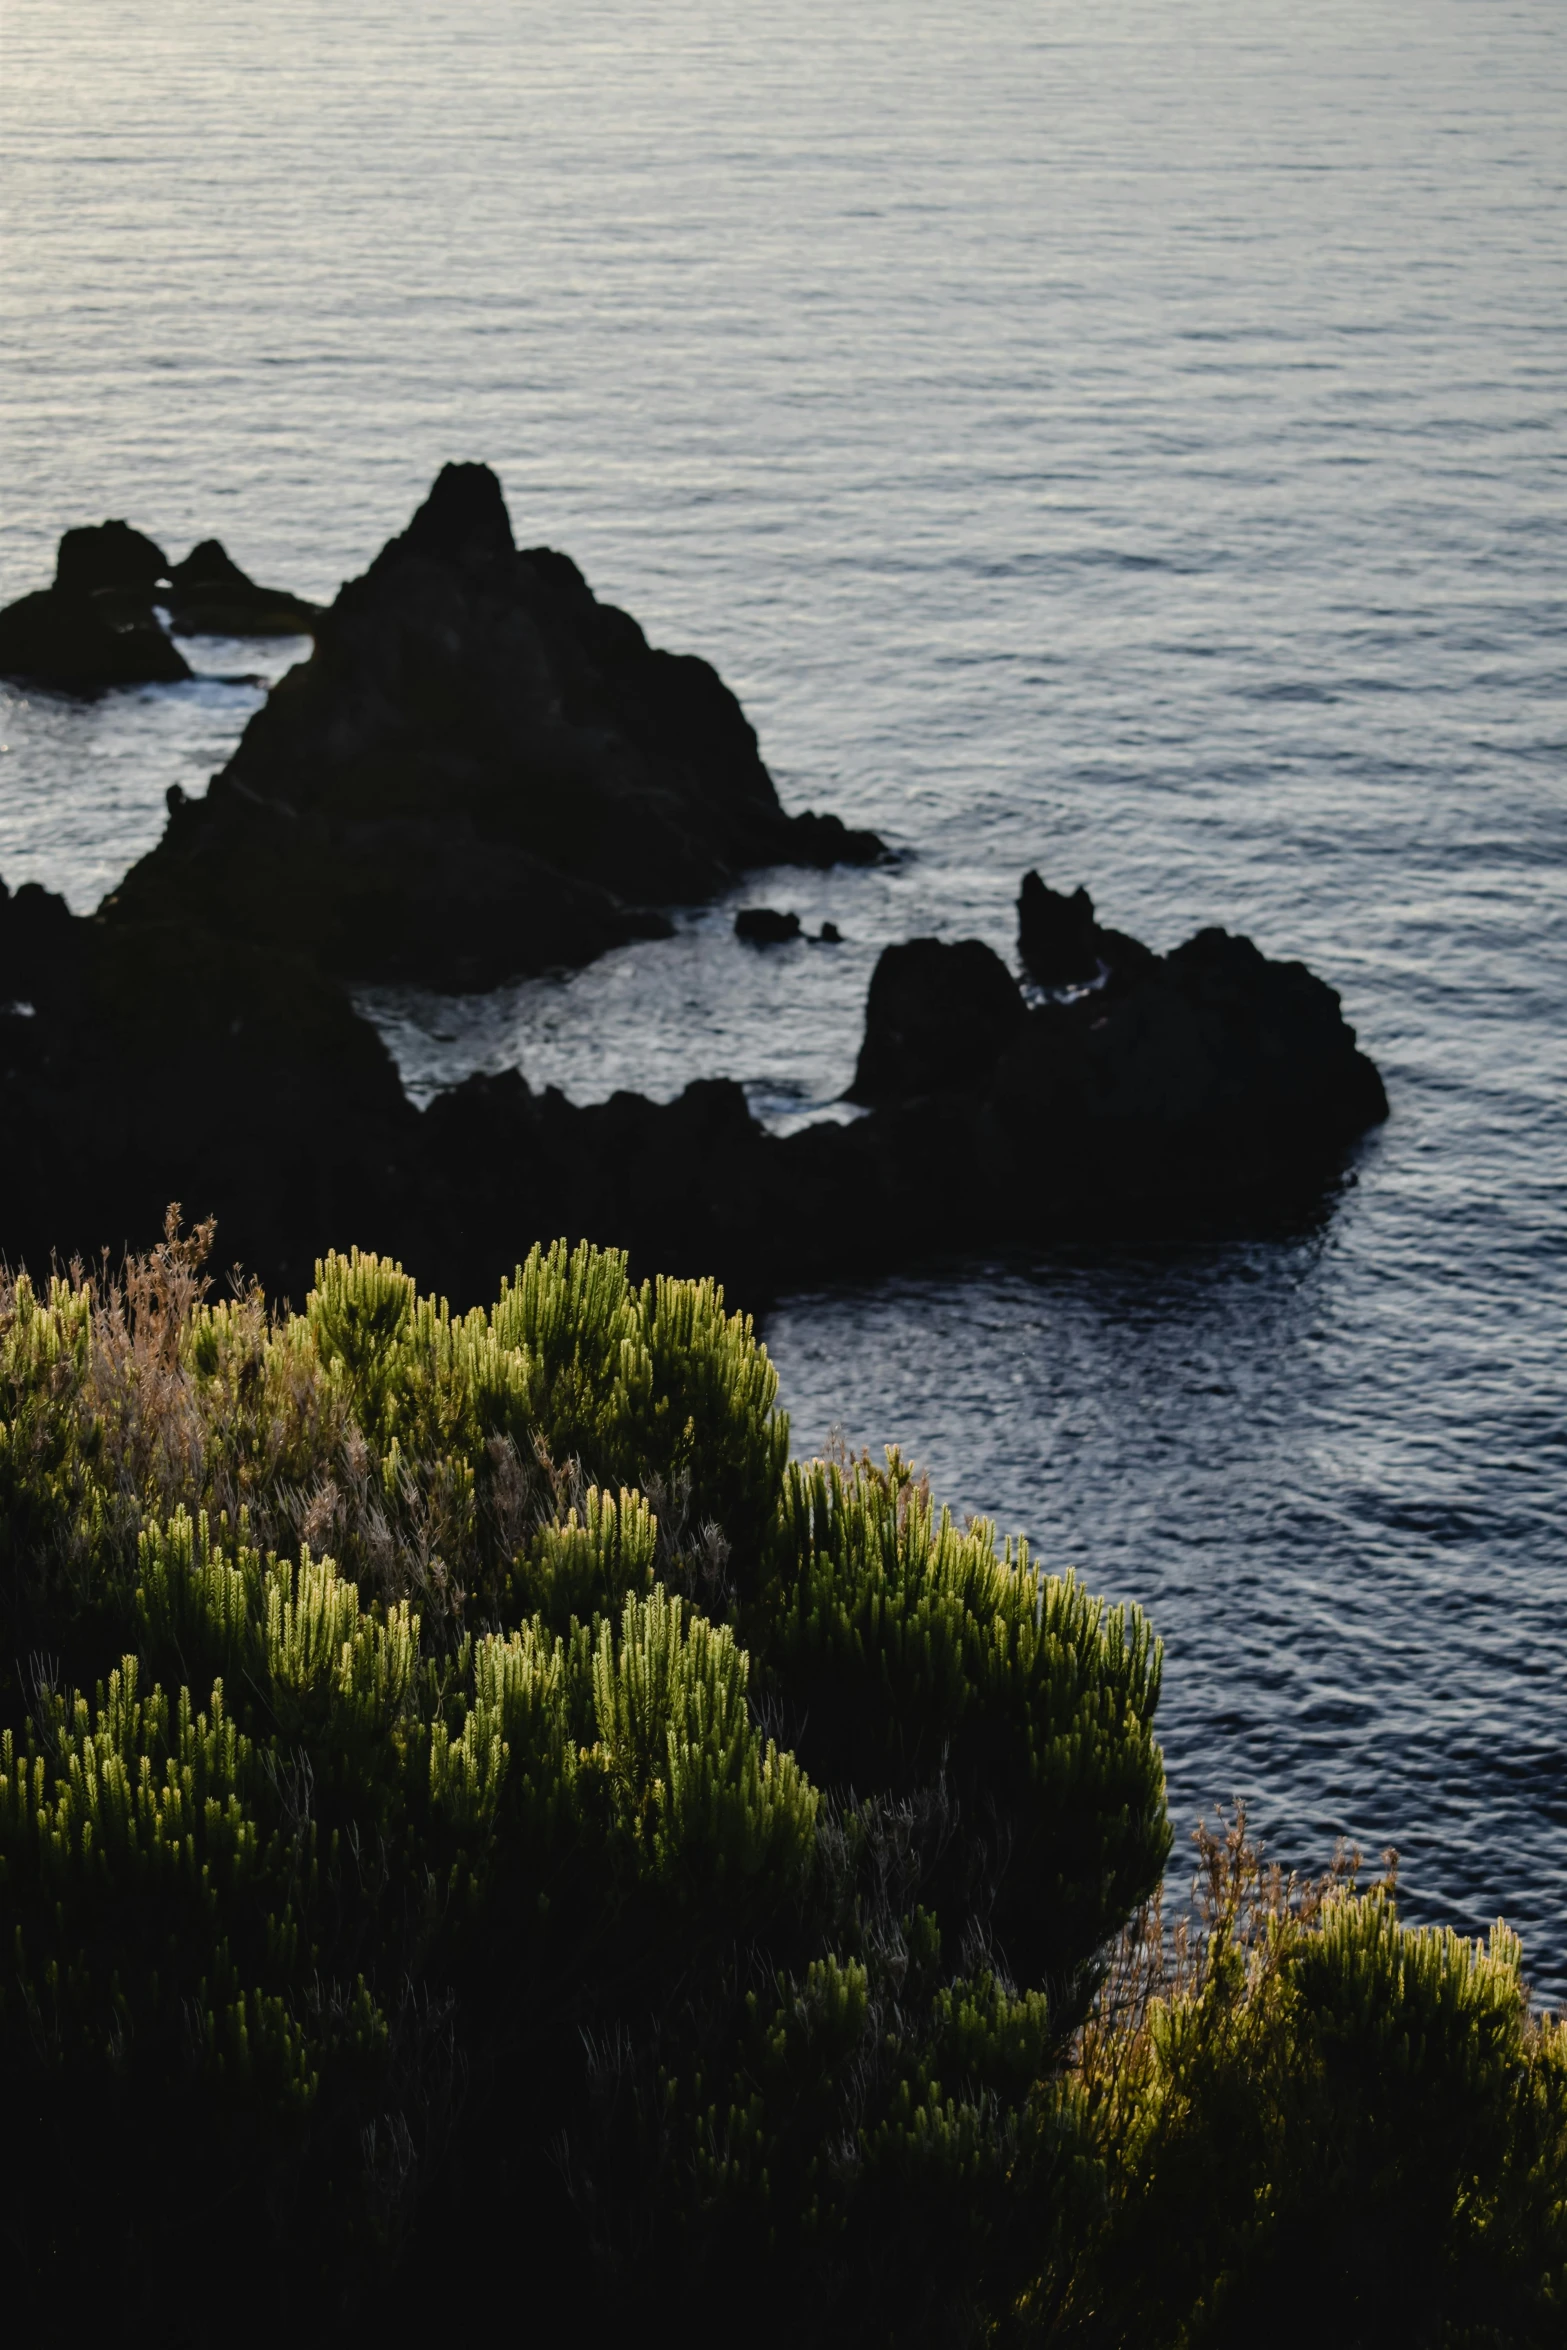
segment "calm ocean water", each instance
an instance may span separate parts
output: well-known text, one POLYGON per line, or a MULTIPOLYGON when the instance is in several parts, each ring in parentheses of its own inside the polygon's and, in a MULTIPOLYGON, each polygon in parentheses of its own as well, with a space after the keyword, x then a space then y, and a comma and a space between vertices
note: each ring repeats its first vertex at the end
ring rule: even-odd
MULTIPOLYGON (((257 575, 325 596, 401 524, 444 457, 485 456, 503 475, 520 539, 561 544, 663 644, 705 651, 744 698, 787 804, 831 806, 914 852, 895 874, 769 877, 749 894, 839 922, 845 948, 748 955, 722 909, 576 978, 460 1005, 387 997, 375 1005, 415 1091, 507 1060, 584 1098, 732 1073, 779 1122, 819 1113, 847 1080, 878 946, 924 930, 1010 945, 1017 878, 1030 863, 1160 947, 1218 920, 1328 976, 1385 1074, 1394 1114, 1316 1239, 1168 1257, 982 1266, 785 1302, 768 1330, 799 1440, 903 1441, 957 1506, 1027 1530, 1044 1557, 1150 1609, 1168 1647, 1163 1727, 1176 1820, 1240 1796, 1279 1856, 1317 1866, 1340 1834, 1401 1849, 1407 1913, 1479 1931, 1501 1910, 1523 1931, 1538 1991, 1567 1997, 1567 724, 1564 302, 1567 46, 1555 0, 1189 0, 667 6, 232 0, 7 0, 0 26, 0 595, 43 583, 63 525, 122 513, 179 551, 212 531, 257 575)), ((206 682, 77 708, 0 693, 0 871, 92 903, 160 830, 166 785, 199 789, 257 702, 255 647, 205 648, 206 682)))

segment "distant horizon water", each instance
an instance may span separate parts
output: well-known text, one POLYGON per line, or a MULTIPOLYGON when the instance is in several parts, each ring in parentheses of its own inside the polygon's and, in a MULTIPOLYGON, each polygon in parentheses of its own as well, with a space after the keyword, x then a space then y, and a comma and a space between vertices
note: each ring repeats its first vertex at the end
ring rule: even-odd
MULTIPOLYGON (((0 30, 0 598, 46 582, 62 528, 120 514, 178 553, 214 534, 254 576, 325 598, 403 525, 445 458, 484 458, 501 474, 520 542, 558 544, 661 645, 704 653, 743 699, 787 807, 832 808, 909 852, 890 872, 760 875, 739 895, 838 923, 845 945, 755 954, 732 939, 733 901, 582 972, 453 1003, 405 990, 366 997, 417 1099, 472 1068, 515 1066, 582 1099, 730 1074, 776 1124, 826 1113, 851 1073, 869 974, 882 944, 924 932, 1014 948, 1013 900, 1028 865, 1161 949, 1217 921, 1337 986, 1393 1103, 1319 1232, 1274 1243, 963 1264, 780 1302, 767 1327, 798 1445, 902 1442, 958 1512, 983 1512, 1112 1599, 1138 1600, 1167 1644, 1162 1733, 1176 1830, 1236 1797, 1281 1860, 1319 1869, 1339 1836, 1401 1849, 1404 1914, 1478 1933, 1506 1913, 1541 1997, 1567 1999, 1567 499, 1567 387, 1560 271, 1567 217, 1567 45, 1547 0, 1248 0, 862 5, 535 5, 283 0, 260 16, 223 0, 8 0, 0 30)), ((260 701, 265 649, 206 645, 203 681, 77 705, 0 687, 0 876, 43 881, 86 911, 160 834, 168 785, 199 793, 260 701)))

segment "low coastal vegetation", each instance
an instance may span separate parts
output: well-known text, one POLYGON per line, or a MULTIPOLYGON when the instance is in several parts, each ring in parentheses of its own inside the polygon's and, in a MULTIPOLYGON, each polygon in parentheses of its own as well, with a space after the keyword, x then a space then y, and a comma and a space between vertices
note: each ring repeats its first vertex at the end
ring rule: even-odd
POLYGON ((1567 2300, 1567 2031, 1530 2015, 1516 1940, 1499 1925, 1487 1946, 1399 1923, 1391 1874, 1362 1890, 1350 1861, 1306 1885, 1264 1868, 1243 1827, 1201 1835, 1194 1911, 1167 1925, 1158 1902, 1172 1843, 1154 1723, 1162 1658, 1147 1623, 946 1511, 899 1456, 793 1462, 767 1353, 710 1282, 632 1281, 616 1252, 537 1248, 486 1310, 456 1313, 376 1256, 327 1257, 301 1314, 272 1312, 258 1289, 210 1295, 207 1227, 183 1238, 173 1213, 162 1245, 122 1269, 0 1284, 0 1867, 7 1952, 0 2001, 7 2109, 0 2216, 11 2296, 64 2294, 74 2314, 156 2310, 175 2341, 219 2322, 449 2321, 488 2266, 524 2310, 572 2304, 586 2339, 658 2306, 765 2341, 1227 2343, 1308 2304, 1346 2340, 1559 2342, 1567 2300))

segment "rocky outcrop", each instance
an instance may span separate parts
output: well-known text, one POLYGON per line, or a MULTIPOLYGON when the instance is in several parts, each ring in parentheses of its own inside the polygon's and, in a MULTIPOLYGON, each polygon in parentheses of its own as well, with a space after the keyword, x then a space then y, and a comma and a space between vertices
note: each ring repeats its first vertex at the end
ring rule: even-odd
POLYGON ((867 1005, 865 1033, 848 1099, 870 1107, 983 1087, 998 1058, 1025 1022, 1026 1008, 1013 976, 992 949, 973 939, 947 945, 929 937, 884 949, 873 975, 867 1005))
POLYGON ((750 907, 739 910, 735 915, 733 928, 736 939, 759 948, 800 943, 835 945, 842 944, 842 935, 837 925, 829 920, 823 922, 819 931, 813 934, 805 931, 797 913, 765 907, 750 907))
POLYGON ((1043 1153, 1062 1179, 1095 1186, 1109 1183, 1120 1199, 1180 1196, 1232 1199, 1314 1178, 1353 1138, 1387 1114, 1382 1082, 1344 1020, 1337 994, 1298 962, 1271 962, 1248 939, 1210 928, 1101 994, 1034 1009, 996 1067, 988 1096, 1018 1148, 1043 1153))
POLYGON ((733 928, 735 937, 745 943, 760 947, 788 944, 801 940, 804 934, 798 913, 766 907, 746 907, 735 914, 733 928))
POLYGON ((57 552, 55 587, 69 593, 87 595, 123 593, 139 597, 144 605, 150 603, 158 584, 169 576, 168 558, 158 544, 122 520, 110 520, 98 525, 74 527, 63 533, 57 552))
POLYGON ((1026 975, 1039 986, 1055 991, 1100 983, 1112 975, 1124 978, 1148 968, 1154 960, 1150 950, 1127 934, 1102 926, 1096 918, 1092 898, 1081 885, 1069 895, 1051 889, 1033 869, 1024 875, 1018 905, 1020 959, 1026 975))
POLYGON ((747 1305, 795 1288, 984 1249, 1098 1237, 1118 1242, 1267 1229, 1319 1213, 1352 1141, 1387 1112, 1381 1083, 1328 987, 1298 964, 1270 962, 1247 940, 1210 929, 1163 958, 1141 949, 1128 970, 1088 992, 1030 1007, 1001 961, 979 942, 916 941, 885 951, 872 985, 857 1089, 876 1105, 848 1126, 826 1122, 781 1139, 757 1126, 737 1083, 698 1084, 667 1106, 627 1093, 585 1108, 512 1075, 475 1078, 416 1112, 377 1034, 311 960, 180 922, 77 920, 41 890, 0 891, 0 1249, 12 1262, 151 1242, 170 1198, 219 1217, 222 1260, 241 1260, 276 1293, 303 1296, 316 1255, 350 1237, 415 1263, 455 1300, 487 1295, 535 1237, 563 1232, 629 1248, 640 1269, 717 1273, 747 1305))
POLYGON ((157 619, 152 596, 167 572, 167 559, 157 544, 119 519, 66 531, 59 544, 55 582, 49 589, 27 595, 0 611, 0 676, 77 695, 90 695, 112 687, 184 681, 192 672, 157 619))
POLYGON ((0 878, 0 1006, 22 1018, 34 1016, 36 998, 51 1001, 63 968, 77 955, 83 930, 71 915, 65 900, 33 883, 23 884, 13 896, 0 878))
POLYGON ((28 595, 0 611, 0 676, 74 695, 89 696, 113 687, 179 682, 191 676, 190 668, 152 613, 129 611, 119 600, 107 611, 103 599, 53 588, 28 595))
POLYGON ((375 1216, 395 1193, 401 1153, 419 1126, 379 1036, 312 965, 223 936, 159 923, 124 929, 70 915, 62 901, 30 886, 8 896, 0 883, 0 1230, 0 1254, 46 1271, 51 1254, 117 1252, 154 1230, 160 1196, 218 1210, 225 1264, 241 1256, 281 1290, 302 1297, 314 1239, 327 1218, 375 1216))
POLYGON ((186 681, 193 672, 157 617, 159 605, 169 611, 175 635, 295 636, 312 630, 320 609, 302 598, 252 582, 215 539, 203 540, 181 563, 171 564, 158 544, 120 519, 69 529, 59 542, 55 583, 0 610, 0 675, 64 692, 88 696, 115 686, 186 681))
MULTIPOLYGON (((1020 897, 1020 945, 1033 996, 982 942, 918 939, 885 950, 873 975, 852 1098, 868 1114, 777 1139, 755 1124, 738 1084, 700 1084, 667 1106, 626 1094, 584 1109, 515 1077, 477 1078, 416 1112, 376 1031, 352 1010, 344 979, 415 979, 455 988, 588 959, 621 940, 668 930, 667 906, 717 895, 751 866, 879 857, 882 844, 826 815, 785 816, 740 705, 706 662, 653 650, 629 615, 597 601, 570 560, 546 548, 518 552, 494 474, 448 466, 410 525, 315 623, 315 653, 282 680, 201 802, 172 787, 165 838, 88 921, 32 886, 0 898, 0 1249, 14 1261, 150 1242, 172 1197, 220 1219, 223 1253, 298 1298, 321 1251, 350 1239, 400 1255, 455 1298, 486 1295, 537 1235, 565 1232, 628 1247, 643 1269, 719 1273, 741 1299, 977 1248, 1232 1231, 1316 1211, 1352 1140, 1387 1112, 1381 1082, 1324 982, 1213 929, 1164 956, 1099 923, 1086 890, 1057 894, 1031 872, 1020 897)), ((0 655, 35 631, 52 682, 131 682, 112 665, 184 664, 153 616, 151 594, 214 626, 311 610, 252 584, 211 540, 170 572, 156 543, 111 523, 65 534, 55 586, 0 615, 0 655)), ((734 928, 756 945, 804 937, 796 915, 751 907, 734 928)))
POLYGON ((235 563, 217 539, 202 540, 183 561, 170 569, 167 602, 176 636, 289 637, 312 633, 320 615, 320 607, 285 591, 257 584, 235 563))
POLYGON ((1100 969, 1099 934, 1090 895, 1081 886, 1069 896, 1050 889, 1033 869, 1024 875, 1019 903, 1019 952, 1026 972, 1038 983, 1049 988, 1093 981, 1100 969))
POLYGON ((1342 1016, 1338 994, 1297 962, 1270 962, 1248 939, 1208 928, 1165 957, 1094 923, 1086 891, 1074 902, 1046 892, 1069 915, 1056 932, 1080 940, 1075 964, 1063 948, 1045 968, 1077 974, 1091 952, 1096 983, 1030 1007, 998 958, 974 940, 947 947, 928 940, 884 950, 871 985, 864 1045, 851 1098, 938 1118, 960 1111, 972 1134, 984 1133, 988 1170, 976 1183, 975 1217, 1001 1238, 1074 1230, 1152 1233, 1215 1228, 1297 1206, 1319 1192, 1350 1143, 1388 1113, 1381 1079, 1342 1016))
POLYGON ((630 615, 597 600, 569 558, 544 547, 518 552, 498 482, 487 466, 447 466, 418 514, 317 622, 315 654, 281 681, 202 801, 176 805, 165 840, 129 876, 104 910, 111 921, 200 920, 218 906, 230 931, 312 955, 331 971, 362 981, 413 980, 448 989, 483 988, 518 974, 581 964, 630 937, 663 934, 670 906, 713 898, 749 868, 783 862, 867 861, 883 854, 879 840, 825 815, 785 816, 740 705, 705 660, 654 650, 630 615))

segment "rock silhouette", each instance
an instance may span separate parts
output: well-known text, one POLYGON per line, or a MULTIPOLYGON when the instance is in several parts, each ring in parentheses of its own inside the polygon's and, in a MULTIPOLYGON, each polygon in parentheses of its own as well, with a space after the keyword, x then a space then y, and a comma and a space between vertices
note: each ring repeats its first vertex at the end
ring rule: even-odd
POLYGON ((713 898, 756 865, 875 860, 882 843, 828 815, 785 816, 740 705, 706 661, 654 650, 630 615, 597 600, 570 559, 546 547, 518 552, 498 481, 487 466, 448 465, 412 521, 317 621, 314 655, 282 679, 203 800, 180 805, 161 844, 129 874, 104 913, 112 921, 195 921, 220 902, 229 931, 301 953, 352 980, 416 981, 448 989, 485 988, 513 975, 582 964, 628 938, 666 933, 668 907, 713 898))
MULTIPOLYGON (((281 1294, 303 1297, 318 1253, 349 1238, 417 1264, 454 1298, 488 1295, 535 1237, 563 1232, 629 1248, 642 1269, 717 1273, 751 1305, 787 1288, 980 1248, 1237 1231, 1318 1212, 1350 1142, 1387 1113, 1381 1081, 1323 981, 1216 929, 1163 956, 1098 922, 1086 889, 1063 896, 1030 872, 1019 897, 1021 961, 1051 996, 1036 1004, 983 942, 917 939, 886 949, 873 973, 852 1098, 868 1114, 777 1138, 754 1122, 738 1083, 699 1083, 670 1105, 626 1093, 584 1108, 513 1075, 475 1078, 416 1111, 375 1028, 353 1010, 345 980, 410 979, 456 988, 588 959, 622 939, 668 931, 667 907, 719 894, 750 866, 881 857, 881 842, 826 815, 785 816, 740 705, 705 661, 659 652, 556 551, 517 551, 497 479, 485 466, 447 466, 409 525, 314 623, 316 650, 278 685, 202 801, 171 787, 165 837, 88 920, 32 885, 0 899, 0 1252, 32 1262, 150 1243, 171 1197, 220 1221, 223 1248, 281 1294)), ((158 545, 114 521, 64 535, 55 586, 0 613, 0 649, 38 641, 55 673, 108 683, 113 662, 185 665, 152 614, 154 590, 196 623, 299 619, 312 608, 253 584, 212 540, 171 571, 158 545)), ((750 907, 734 929, 756 943, 804 936, 796 915, 750 907)))
POLYGON ((975 939, 946 944, 929 937, 885 948, 873 974, 867 1005, 865 1034, 848 1100, 867 1105, 882 1105, 929 1095, 977 1090, 1024 1022, 1027 1011, 1015 980, 992 950, 975 939))
POLYGON ((68 530, 59 542, 55 581, 50 588, 24 596, 0 612, 0 675, 72 694, 91 695, 111 687, 184 681, 192 672, 156 617, 152 597, 169 569, 162 548, 120 519, 68 530))
POLYGON ((311 633, 319 617, 320 607, 285 591, 258 585, 235 563, 217 539, 200 541, 187 557, 170 569, 168 602, 174 634, 190 637, 207 635, 249 637, 290 636, 311 633))
POLYGON ((756 946, 787 944, 799 940, 803 934, 799 916, 791 911, 786 912, 766 907, 748 907, 737 912, 733 925, 735 938, 756 946))
POLYGON ((168 577, 170 564, 158 544, 122 520, 110 520, 99 525, 72 527, 62 535, 57 552, 55 588, 72 593, 90 595, 126 590, 149 602, 157 585, 168 577))
POLYGON ((91 595, 56 587, 27 595, 0 611, 0 676, 74 695, 89 696, 113 687, 182 682, 193 674, 149 606, 142 612, 119 589, 91 595))
POLYGON ((1099 924, 1089 892, 1081 886, 1068 895, 1046 886, 1037 870, 1024 875, 1018 902, 1020 959, 1029 978, 1048 989, 1090 986, 1113 975, 1123 979, 1148 968, 1154 959, 1147 948, 1134 938, 1099 924))
POLYGON ((1388 1114, 1381 1078, 1344 1021, 1337 993, 1297 962, 1271 962, 1250 940, 1210 927, 1162 958, 1118 933, 1105 933, 1113 960, 1105 986, 1029 1008, 1004 967, 975 941, 944 949, 927 940, 885 950, 873 979, 855 1098, 911 1107, 953 1093, 981 1100, 997 1163, 1034 1203, 1011 1215, 1019 1226, 1058 1219, 1083 1228, 1197 1226, 1305 1194, 1356 1137, 1388 1114), (966 987, 958 980, 960 954, 972 975, 966 987))
POLYGON ((319 608, 298 597, 253 583, 214 538, 200 542, 182 562, 172 565, 157 543, 120 519, 66 530, 59 543, 53 587, 23 597, 0 613, 0 675, 82 696, 134 684, 182 682, 193 673, 159 621, 155 604, 168 607, 175 635, 296 635, 311 630, 319 608))
POLYGON ((1387 1112, 1381 1081, 1323 981, 1216 929, 1076 999, 1030 1008, 1003 963, 980 943, 919 940, 885 951, 871 986, 860 1076, 876 1105, 861 1119, 776 1138, 755 1123, 740 1084, 703 1082, 666 1106, 627 1092, 582 1108, 513 1074, 474 1078, 415 1111, 379 1036, 333 977, 306 957, 182 921, 76 919, 38 888, 0 888, 0 1250, 14 1262, 149 1243, 171 1197, 219 1218, 224 1261, 240 1260, 277 1294, 304 1296, 316 1256, 346 1236, 421 1265, 454 1300, 485 1295, 537 1235, 563 1232, 629 1248, 639 1269, 718 1273, 736 1300, 757 1307, 782 1290, 999 1246, 1047 1246, 1065 1239, 1151 1240, 1265 1229, 1319 1215, 1351 1142, 1387 1112))
POLYGON ((1049 987, 1091 981, 1099 971, 1099 933, 1090 896, 1081 886, 1069 897, 1048 887, 1035 870, 1024 875, 1019 902, 1019 952, 1026 970, 1039 983, 1049 987))

